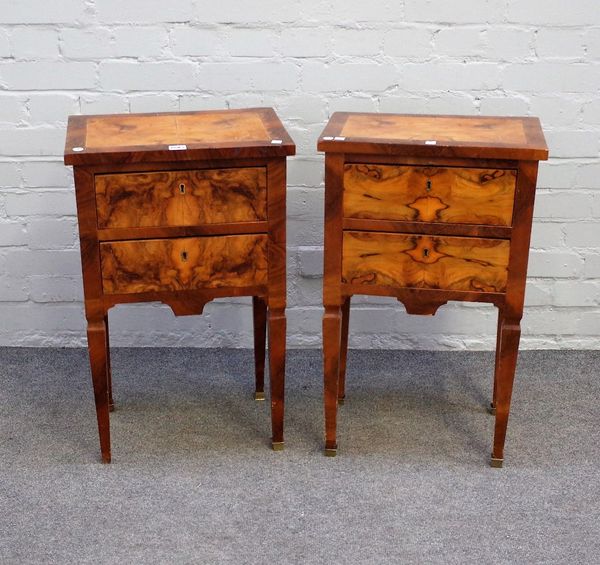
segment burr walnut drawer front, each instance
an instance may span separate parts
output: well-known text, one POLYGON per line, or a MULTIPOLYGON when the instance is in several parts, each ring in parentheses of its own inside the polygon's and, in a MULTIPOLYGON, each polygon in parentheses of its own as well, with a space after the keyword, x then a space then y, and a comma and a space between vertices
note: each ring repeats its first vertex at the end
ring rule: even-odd
POLYGON ((344 168, 344 191, 343 204, 344 216, 350 218, 473 224, 508 226, 512 224, 513 206, 516 182, 516 170, 503 169, 432 167, 369 164, 346 164, 344 168))
POLYGON ((410 235, 389 233, 345 231, 343 237, 342 282, 357 285, 383 285, 387 286, 501 293, 506 290, 510 242, 506 240, 468 237, 447 237, 410 235))
POLYGON ((204 224, 262 221, 266 219, 266 201, 267 197, 266 168, 261 167, 208 169, 110 174, 97 174, 95 180, 98 228, 120 228, 174 226, 190 226, 204 224))
POLYGON ((267 284, 267 234, 241 235, 219 236, 108 242, 100 244, 103 289, 106 294, 123 294, 228 287, 247 287, 267 284))

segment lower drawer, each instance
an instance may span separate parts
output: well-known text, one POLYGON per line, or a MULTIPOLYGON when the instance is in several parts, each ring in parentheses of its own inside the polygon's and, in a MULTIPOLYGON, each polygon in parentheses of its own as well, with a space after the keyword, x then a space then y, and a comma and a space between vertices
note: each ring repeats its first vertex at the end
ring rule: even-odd
POLYGON ((220 236, 109 242, 100 244, 103 285, 104 292, 108 294, 119 294, 226 287, 242 287, 263 285, 267 283, 267 234, 251 234, 247 235, 220 236))
POLYGON ((358 285, 374 285, 468 291, 503 293, 506 289, 510 242, 506 240, 459 237, 441 237, 369 232, 346 231, 343 237, 343 251, 342 276, 343 282, 358 285))

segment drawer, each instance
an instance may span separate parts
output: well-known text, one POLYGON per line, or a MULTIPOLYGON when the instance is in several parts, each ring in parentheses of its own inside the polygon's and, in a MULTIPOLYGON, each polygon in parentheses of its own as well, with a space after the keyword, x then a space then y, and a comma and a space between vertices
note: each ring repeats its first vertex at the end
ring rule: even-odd
POLYGON ((502 292, 506 290, 510 242, 506 240, 477 238, 424 236, 370 232, 346 231, 343 237, 343 251, 342 276, 343 282, 358 285, 384 285, 389 286, 467 291, 502 292))
POLYGON ((95 182, 98 228, 116 228, 178 226, 189 226, 203 224, 261 221, 266 219, 266 169, 263 167, 191 170, 96 175, 95 182))
POLYGON ((500 169, 452 168, 405 166, 370 164, 346 164, 344 170, 344 194, 343 205, 345 217, 352 218, 432 222, 511 226, 516 180, 516 171, 500 169))
POLYGON ((104 292, 108 294, 119 294, 227 287, 241 287, 263 285, 267 283, 267 235, 263 234, 126 241, 100 243, 100 249, 104 292))

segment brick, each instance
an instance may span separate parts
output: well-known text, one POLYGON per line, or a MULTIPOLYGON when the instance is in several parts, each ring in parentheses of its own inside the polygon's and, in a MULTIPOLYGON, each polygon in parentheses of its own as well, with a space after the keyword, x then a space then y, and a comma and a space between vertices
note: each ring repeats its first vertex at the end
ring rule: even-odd
POLYGON ((600 222, 579 222, 572 224, 565 225, 566 242, 568 247, 596 248, 600 247, 600 222))
POLYGON ((58 90, 91 89, 96 87, 96 64, 89 62, 61 62, 55 61, 39 62, 22 62, 0 63, 0 79, 9 89, 18 90, 58 90))
POLYGON ((219 31, 201 28, 181 27, 177 27, 170 33, 170 42, 173 53, 177 55, 190 55, 197 56, 212 55, 216 53, 221 49, 221 37, 219 31))
POLYGON ((357 91, 378 92, 383 91, 398 83, 400 79, 398 69, 392 65, 382 64, 378 65, 353 63, 346 64, 334 63, 327 65, 315 62, 307 62, 303 67, 302 79, 303 89, 310 91, 357 91))
POLYGON ((535 210, 534 214, 536 218, 549 218, 579 219, 588 217, 592 214, 593 194, 568 190, 566 191, 555 191, 548 193, 538 195, 536 199, 535 210))
POLYGON ((322 278, 323 274, 323 247, 304 247, 299 249, 298 250, 298 264, 300 277, 308 278, 322 278))
POLYGON ((550 153, 554 157, 564 158, 575 157, 579 158, 586 157, 598 157, 600 152, 600 132, 594 131, 561 131, 556 130, 544 132, 547 141, 550 153))
POLYGON ((44 343, 37 337, 49 331, 53 338, 56 331, 63 330, 84 331, 84 319, 82 305, 63 305, 26 303, 20 304, 0 304, 0 319, 11 320, 11 333, 17 331, 23 331, 30 336, 34 327, 35 341, 23 344, 44 343))
POLYGON ((76 220, 74 218, 65 220, 49 219, 40 219, 30 220, 27 225, 28 243, 30 249, 60 249, 71 248, 75 245, 77 238, 76 220))
POLYGON ((19 246, 27 244, 27 234, 23 223, 15 222, 8 222, 0 221, 0 247, 19 246))
POLYGON ((16 156, 62 156, 64 151, 65 134, 63 128, 39 127, 33 128, 26 128, 4 129, 0 130, 0 154, 16 156))
POLYGON ((585 261, 584 270, 583 274, 585 278, 600 278, 600 253, 587 253, 585 257, 585 261))
POLYGON ((114 54, 113 32, 107 28, 93 27, 95 28, 82 28, 62 29, 60 34, 62 54, 70 59, 79 60, 85 60, 102 59, 112 57, 114 54))
POLYGON ((112 23, 128 23, 132 22, 139 23, 154 23, 158 21, 165 22, 189 22, 193 14, 193 4, 192 0, 179 0, 167 3, 161 0, 147 0, 141 1, 137 0, 126 3, 123 3, 119 0, 103 0, 97 3, 97 8, 98 18, 100 22, 112 23))
POLYGON ((471 96, 464 94, 444 94, 437 96, 431 95, 427 102, 427 112, 433 114, 449 114, 470 115, 474 115, 478 113, 475 101, 471 96))
POLYGON ((567 251, 541 251, 531 250, 529 259, 528 276, 533 277, 564 278, 568 278, 577 276, 581 274, 583 267, 583 260, 580 256, 573 252, 567 251))
POLYGON ((381 32, 377 30, 353 29, 340 29, 335 31, 333 38, 333 51, 339 55, 352 56, 370 56, 378 54, 382 48, 381 32))
POLYGON ((449 27, 439 30, 434 36, 435 51, 439 56, 446 57, 473 57, 482 55, 484 47, 484 34, 482 29, 476 28, 449 27))
POLYGON ((546 62, 536 62, 534 63, 520 63, 506 66, 502 74, 501 86, 509 90, 546 93, 550 91, 563 92, 592 91, 600 81, 600 68, 586 64, 578 63, 546 62))
POLYGON ((53 277, 41 276, 32 276, 30 280, 30 294, 32 301, 40 303, 63 302, 79 302, 83 301, 83 289, 81 276, 75 277, 63 277, 57 276, 53 277))
POLYGON ((339 20, 353 24, 356 22, 385 22, 403 20, 404 13, 402 3, 395 0, 385 0, 379 3, 376 9, 367 2, 349 2, 346 0, 331 0, 332 7, 329 16, 333 16, 334 22, 339 20))
POLYGON ((168 44, 168 33, 163 27, 145 27, 126 26, 114 28, 114 39, 113 54, 117 57, 136 57, 145 58, 160 57, 164 52, 168 44))
POLYGON ((86 115, 93 114, 126 113, 129 111, 129 104, 128 100, 124 95, 102 92, 102 94, 95 94, 87 93, 80 96, 81 113, 86 115))
POLYGON ((22 182, 22 178, 20 170, 20 164, 16 162, 0 162, 0 187, 7 187, 12 188, 20 186, 22 182))
POLYGON ((133 96, 129 98, 130 104, 130 111, 133 113, 156 112, 160 112, 179 111, 179 98, 174 94, 152 94, 150 95, 145 95, 133 96))
POLYGON ((499 22, 503 20, 505 13, 505 2, 501 0, 464 0, 460 2, 448 2, 444 0, 406 0, 405 5, 406 21, 453 23, 474 23, 499 22))
POLYGON ((577 167, 575 173, 575 186, 579 188, 587 188, 600 189, 600 163, 596 163, 582 164, 577 167))
POLYGON ((587 311, 582 313, 580 319, 576 323, 576 334, 581 335, 600 336, 600 311, 587 311))
POLYGON ((9 57, 13 54, 10 46, 9 37, 7 31, 0 29, 0 57, 9 57))
POLYGON ((407 64, 403 66, 403 72, 402 83, 404 88, 410 91, 433 90, 489 90, 496 89, 499 85, 499 68, 496 64, 488 63, 436 63, 422 64, 407 64))
POLYGON ((253 89, 260 90, 294 90, 298 84, 299 72, 297 67, 290 63, 256 62, 258 63, 212 63, 200 64, 200 88, 221 91, 244 91, 253 89))
POLYGON ((583 122, 587 124, 600 124, 600 98, 593 100, 583 106, 583 122))
POLYGON ((429 57, 433 51, 433 31, 429 29, 419 28, 407 28, 403 29, 395 29, 390 31, 385 34, 384 43, 384 50, 385 54, 396 57, 402 57, 414 59, 424 59, 429 57))
POLYGON ((427 109, 429 101, 428 99, 422 96, 414 97, 408 96, 388 96, 386 95, 380 99, 380 111, 387 113, 427 113, 427 109))
POLYGON ((550 158, 550 161, 540 162, 538 174, 538 188, 555 189, 555 188, 562 189, 575 187, 574 174, 578 167, 573 163, 550 158))
POLYGON ((261 22, 282 22, 299 21, 301 3, 295 3, 279 2, 275 0, 247 0, 243 2, 236 0, 221 0, 217 2, 201 2, 196 4, 192 21, 212 24, 223 23, 245 24, 261 22))
POLYGON ((593 28, 588 30, 585 34, 584 39, 584 44, 586 52, 586 58, 592 61, 596 61, 600 60, 600 28, 593 28))
POLYGON ((552 292, 550 284, 536 281, 528 280, 526 285, 525 294, 525 307, 534 306, 552 306, 552 292))
POLYGON ((587 281, 557 281, 554 285, 554 305, 561 307, 593 306, 600 305, 600 283, 587 281))
POLYGON ((14 29, 11 38, 13 56, 17 59, 27 59, 31 60, 48 59, 53 59, 59 57, 58 38, 58 32, 53 29, 47 29, 36 27, 19 27, 14 29))
POLYGON ((536 49, 537 55, 541 58, 579 59, 583 59, 584 53, 583 36, 581 31, 569 29, 539 29, 536 35, 536 49))
POLYGON ((25 185, 30 188, 35 187, 45 187, 43 188, 55 187, 60 188, 72 185, 72 172, 70 168, 64 166, 63 162, 37 162, 28 161, 23 163, 22 168, 25 185))
POLYGON ((3 0, 3 6, 0 12, 0 24, 41 24, 64 23, 72 24, 76 22, 85 21, 86 17, 86 4, 80 0, 62 0, 57 3, 44 3, 37 0, 3 0))
POLYGON ((526 2, 520 2, 516 1, 508 2, 507 21, 512 23, 529 24, 540 26, 548 25, 557 26, 587 25, 590 21, 590 15, 595 13, 598 3, 594 0, 580 0, 569 5, 567 10, 564 3, 559 0, 529 0, 526 2))
POLYGON ((499 97, 489 96, 481 99, 480 106, 480 113, 483 115, 491 115, 512 116, 527 115, 528 108, 528 104, 526 100, 513 96, 505 96, 499 97))
POLYGON ((328 106, 330 115, 335 112, 377 112, 377 101, 372 97, 360 97, 356 95, 351 95, 349 96, 331 96, 328 101, 328 106))
POLYGON ((303 186, 314 187, 322 185, 324 173, 322 160, 317 161, 313 160, 290 159, 287 164, 287 170, 288 186, 303 186))
POLYGON ((8 216, 52 216, 75 215, 76 211, 74 191, 54 191, 50 192, 46 191, 38 191, 29 193, 15 194, 7 194, 5 198, 5 205, 8 216))
POLYGON ((281 119, 298 121, 302 124, 317 123, 324 125, 327 118, 326 108, 321 97, 313 94, 297 94, 283 97, 277 105, 277 110, 281 119))
POLYGON ((100 63, 99 72, 101 88, 111 91, 136 91, 151 90, 162 91, 168 84, 170 90, 176 91, 183 90, 193 90, 197 84, 197 68, 195 64, 188 62, 151 62, 107 61, 100 63))
POLYGON ((0 123, 4 124, 17 125, 23 123, 27 115, 26 100, 24 96, 4 95, 0 95, 0 123))
POLYGON ((277 37, 274 32, 263 29, 234 29, 230 30, 227 40, 227 47, 230 54, 234 56, 243 57, 272 57, 274 54, 277 37))
POLYGON ((525 313, 522 322, 522 330, 524 334, 551 335, 556 332, 556 328, 560 328, 561 335, 572 335, 577 333, 577 319, 570 310, 562 309, 547 310, 549 309, 538 310, 528 309, 525 313))
POLYGON ((179 111, 194 111, 207 110, 224 109, 228 107, 224 96, 202 95, 181 95, 179 98, 179 111))
POLYGON ((304 58, 313 57, 323 57, 328 56, 331 50, 331 33, 325 28, 293 28, 284 31, 281 35, 279 49, 283 56, 304 58))
POLYGON ((531 97, 530 104, 530 114, 534 116, 539 117, 544 127, 564 127, 568 126, 573 127, 581 120, 581 103, 569 96, 549 96, 537 94, 531 97))
MULTIPOLYGON (((545 223, 535 222, 532 228, 531 247, 535 249, 544 249, 556 247, 561 247, 564 237, 562 230, 562 224, 554 223, 545 223)), ((536 209, 535 217, 540 217, 536 209)))
POLYGON ((30 123, 35 124, 58 123, 65 127, 69 115, 80 114, 79 98, 75 95, 67 94, 41 93, 32 93, 29 100, 30 123))
POLYGON ((6 254, 5 262, 7 271, 13 276, 28 276, 32 275, 47 276, 56 276, 77 275, 81 275, 81 264, 79 250, 28 250, 24 248, 20 250, 11 251, 6 254))
POLYGON ((525 60, 533 56, 534 33, 532 30, 518 29, 501 26, 495 26, 486 30, 486 46, 485 53, 486 57, 492 60, 505 61, 513 63, 519 60, 525 60))
POLYGON ((27 281, 19 277, 19 278, 12 277, 8 275, 0 275, 0 303, 11 302, 24 302, 29 300, 29 290, 27 286, 27 281))

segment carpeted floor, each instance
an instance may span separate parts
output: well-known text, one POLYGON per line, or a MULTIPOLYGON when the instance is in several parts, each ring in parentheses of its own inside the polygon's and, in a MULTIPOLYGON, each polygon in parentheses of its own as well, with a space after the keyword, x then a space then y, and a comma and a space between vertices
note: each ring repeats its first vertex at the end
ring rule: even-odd
POLYGON ((521 352, 503 469, 489 468, 493 418, 485 411, 490 396, 493 353, 473 352, 350 351, 347 402, 340 410, 338 457, 322 456, 322 399, 320 351, 289 351, 287 375, 286 451, 270 451, 269 402, 253 402, 252 352, 244 350, 160 349, 115 349, 112 354, 116 408, 111 420, 113 464, 99 464, 99 449, 86 350, 0 348, 0 563, 237 563, 285 564, 290 563, 494 563, 598 563, 600 559, 600 439, 598 414, 600 352, 521 352))

